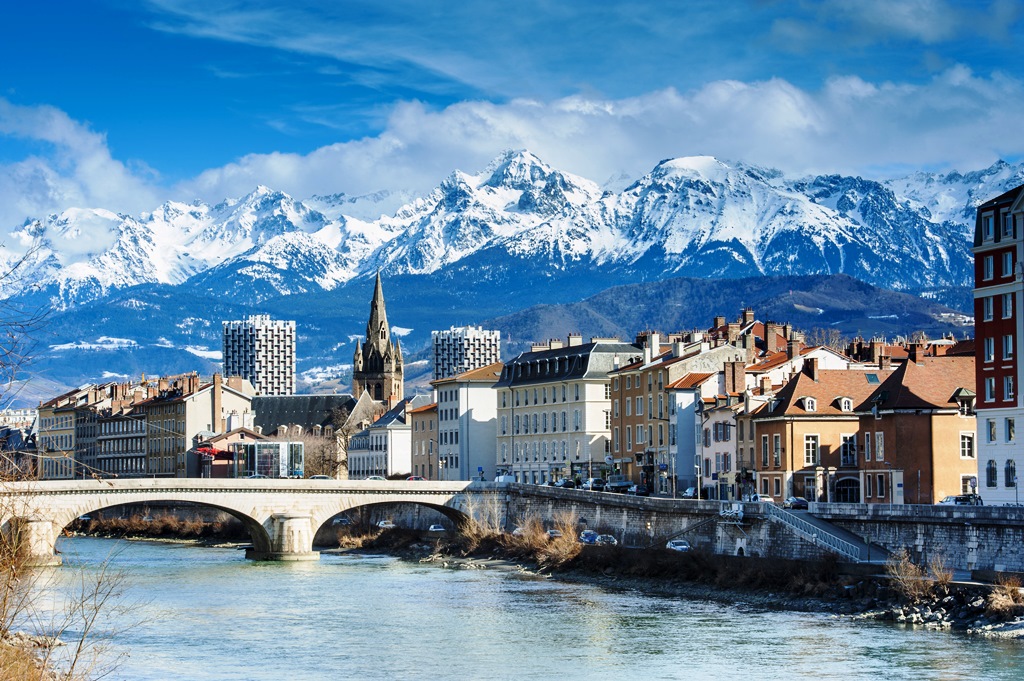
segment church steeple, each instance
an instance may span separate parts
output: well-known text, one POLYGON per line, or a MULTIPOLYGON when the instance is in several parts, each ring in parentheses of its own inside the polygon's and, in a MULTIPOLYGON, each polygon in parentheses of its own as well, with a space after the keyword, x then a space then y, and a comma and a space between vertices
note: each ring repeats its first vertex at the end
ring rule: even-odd
POLYGON ((376 275, 369 319, 366 328, 366 337, 363 343, 357 343, 353 367, 353 392, 356 397, 368 391, 372 399, 388 403, 388 407, 393 406, 403 399, 403 371, 400 347, 391 340, 384 299, 380 271, 376 275))

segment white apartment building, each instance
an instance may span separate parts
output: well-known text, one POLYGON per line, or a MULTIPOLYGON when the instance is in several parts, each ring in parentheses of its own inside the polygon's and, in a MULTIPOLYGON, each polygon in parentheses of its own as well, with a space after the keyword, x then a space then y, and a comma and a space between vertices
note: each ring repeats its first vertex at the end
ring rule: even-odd
POLYGON ((500 351, 501 339, 499 330, 486 330, 479 326, 453 327, 446 331, 432 331, 433 381, 439 380, 484 367, 500 361, 500 351))
POLYGON ((597 475, 611 460, 610 372, 642 355, 642 348, 614 339, 593 338, 585 345, 579 335, 569 335, 567 343, 555 340, 534 347, 506 364, 496 384, 498 425, 496 454, 498 471, 513 475, 518 482, 541 484, 564 477, 597 475))
POLYGON ((295 393, 296 339, 295 321, 272 320, 268 315, 253 315, 244 320, 223 322, 223 375, 228 376, 240 376, 248 380, 254 387, 259 395, 290 395, 295 393))
POLYGON ((484 367, 432 382, 436 395, 438 432, 439 476, 440 480, 469 480, 474 479, 493 480, 496 472, 494 450, 496 432, 497 406, 496 396, 493 386, 500 376, 503 365, 499 361, 484 367))
POLYGON ((411 420, 407 412, 432 403, 430 398, 425 396, 417 396, 404 399, 368 427, 352 436, 347 450, 349 479, 358 480, 373 476, 388 477, 394 475, 409 475, 413 473, 411 420))

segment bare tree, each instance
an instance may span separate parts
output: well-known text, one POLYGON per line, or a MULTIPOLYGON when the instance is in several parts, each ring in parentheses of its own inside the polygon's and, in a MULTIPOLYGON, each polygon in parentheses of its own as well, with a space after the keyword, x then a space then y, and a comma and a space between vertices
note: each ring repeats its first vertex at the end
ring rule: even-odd
POLYGON ((806 337, 808 346, 823 346, 839 352, 844 352, 849 343, 848 339, 844 338, 838 329, 832 328, 824 328, 816 327, 809 330, 806 337))

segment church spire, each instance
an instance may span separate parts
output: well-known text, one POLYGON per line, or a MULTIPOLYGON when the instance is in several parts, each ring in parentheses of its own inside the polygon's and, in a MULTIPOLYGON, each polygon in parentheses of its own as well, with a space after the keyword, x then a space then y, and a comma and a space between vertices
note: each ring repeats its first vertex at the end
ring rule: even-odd
POLYGON ((390 331, 388 325, 379 269, 376 274, 375 286, 371 306, 371 310, 366 332, 367 344, 376 347, 382 355, 390 342, 390 331))

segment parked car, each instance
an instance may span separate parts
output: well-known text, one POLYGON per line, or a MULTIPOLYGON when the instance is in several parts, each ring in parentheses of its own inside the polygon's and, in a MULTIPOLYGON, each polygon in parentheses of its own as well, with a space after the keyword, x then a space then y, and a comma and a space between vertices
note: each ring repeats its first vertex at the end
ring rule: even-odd
POLYGON ((407 481, 425 481, 425 477, 413 475, 414 476, 408 476, 407 481))
POLYGON ((697 499, 697 491, 695 487, 688 487, 685 491, 681 493, 680 497, 684 499, 697 499))
POLYGON ((314 475, 309 477, 310 480, 332 480, 333 478, 329 476, 325 475, 314 475))
POLYGON ((245 477, 248 479, 268 479, 269 476, 262 474, 260 474, 256 473, 258 474, 252 474, 245 477))
POLYGON ((581 485, 581 489, 592 491, 604 491, 605 487, 605 480, 602 478, 589 478, 581 485))
POLYGON ((605 492, 625 494, 633 484, 633 482, 621 475, 610 477, 604 488, 605 492))
POLYGON ((807 510, 809 507, 809 503, 807 499, 802 497, 788 497, 783 503, 783 508, 795 510, 807 510))
POLYGON ((385 478, 381 476, 377 475, 373 475, 366 477, 365 480, 384 481, 385 481, 385 478))
POLYGON ((963 494, 959 495, 954 495, 946 496, 937 503, 941 505, 984 505, 981 496, 976 494, 963 494))
POLYGON ((433 524, 429 526, 428 531, 430 533, 442 533, 447 532, 443 525, 437 524, 433 524))
POLYGON ((626 494, 637 496, 650 496, 650 493, 646 485, 640 484, 634 484, 629 487, 626 494))
POLYGON ((614 546, 618 544, 616 539, 613 535, 607 534, 599 534, 596 540, 597 545, 614 546))
POLYGON ((556 482, 550 483, 550 486, 563 489, 575 489, 575 484, 573 480, 568 478, 563 479, 556 482))
POLYGON ((767 503, 775 503, 774 499, 769 495, 759 494, 755 494, 750 496, 750 502, 767 503))
POLYGON ((562 532, 556 529, 548 529, 547 534, 549 539, 559 538, 563 536, 562 532))
POLYGON ((397 527, 395 523, 390 520, 382 520, 377 523, 377 527, 381 529, 393 529, 397 527))
POLYGON ((515 483, 515 477, 511 475, 499 475, 495 477, 495 483, 515 483))
POLYGON ((348 518, 343 516, 341 517, 337 517, 332 520, 332 526, 348 526, 352 525, 352 521, 348 518))
POLYGON ((518 526, 517 525, 512 532, 513 537, 514 536, 522 536, 526 533, 525 532, 524 528, 518 526))
POLYGON ((596 531, 587 529, 582 531, 579 536, 579 541, 584 544, 591 545, 596 544, 599 535, 596 531))
POLYGON ((672 539, 667 542, 666 549, 681 552, 688 552, 691 548, 690 543, 684 539, 672 539))

